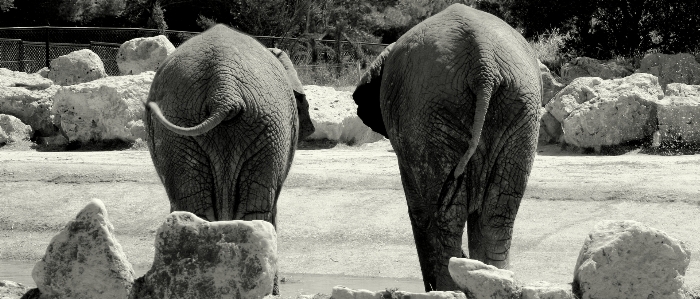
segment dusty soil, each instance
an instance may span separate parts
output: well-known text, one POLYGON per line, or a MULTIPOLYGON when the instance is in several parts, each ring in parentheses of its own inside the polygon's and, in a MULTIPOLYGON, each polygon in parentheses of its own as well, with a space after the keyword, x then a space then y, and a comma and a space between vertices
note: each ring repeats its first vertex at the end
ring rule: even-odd
MULTIPOLYGON (((516 222, 511 251, 511 268, 521 284, 542 280, 566 284, 572 280, 573 268, 584 238, 597 222, 608 219, 633 219, 662 230, 683 241, 695 256, 700 246, 698 233, 700 226, 700 155, 661 156, 644 154, 637 151, 615 156, 572 154, 554 145, 540 148, 516 222)), ((379 277, 421 278, 395 155, 387 140, 358 147, 328 144, 305 145, 299 150, 279 202, 279 247, 280 271, 286 273, 338 274, 379 277)), ((169 211, 167 198, 146 150, 45 152, 30 150, 16 151, 0 148, 0 262, 35 261, 41 258, 50 239, 92 198, 104 200, 122 247, 137 269, 148 269, 153 257, 153 234, 169 211)), ((700 286, 700 262, 694 257, 687 272, 686 284, 693 288, 700 286)))

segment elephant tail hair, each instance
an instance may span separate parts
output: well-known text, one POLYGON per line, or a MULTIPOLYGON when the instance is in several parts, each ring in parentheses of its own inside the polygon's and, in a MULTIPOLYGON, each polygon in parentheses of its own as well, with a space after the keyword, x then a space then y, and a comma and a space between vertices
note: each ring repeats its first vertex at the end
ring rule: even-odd
POLYGON ((221 109, 216 111, 206 119, 196 126, 190 127, 182 127, 172 123, 163 115, 162 111, 156 102, 147 102, 146 108, 151 110, 157 119, 169 130, 177 134, 187 136, 198 136, 206 133, 225 120, 229 113, 226 109, 221 109))
POLYGON ((471 132, 471 139, 468 145, 469 146, 466 153, 461 158, 454 171, 454 178, 459 177, 464 171, 467 164, 475 152, 480 140, 480 138, 489 104, 494 87, 493 82, 484 82, 476 95, 476 102, 474 116, 474 121, 471 132))

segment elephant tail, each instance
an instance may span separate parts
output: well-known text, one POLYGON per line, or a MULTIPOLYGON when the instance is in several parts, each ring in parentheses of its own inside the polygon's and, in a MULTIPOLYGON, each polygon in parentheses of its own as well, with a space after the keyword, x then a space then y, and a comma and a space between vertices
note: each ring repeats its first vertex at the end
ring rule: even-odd
POLYGON ((170 122, 163 114, 156 102, 147 102, 147 109, 150 109, 158 120, 169 130, 177 134, 187 136, 198 136, 206 133, 215 127, 227 118, 229 111, 225 109, 219 109, 198 125, 191 127, 181 127, 170 122))
POLYGON ((471 139, 468 145, 469 146, 467 151, 461 158, 454 171, 454 178, 456 178, 463 174, 467 164, 475 152, 480 140, 480 138, 489 104, 492 94, 494 86, 493 82, 486 82, 481 85, 479 90, 476 95, 476 104, 474 117, 474 121, 471 132, 471 139))

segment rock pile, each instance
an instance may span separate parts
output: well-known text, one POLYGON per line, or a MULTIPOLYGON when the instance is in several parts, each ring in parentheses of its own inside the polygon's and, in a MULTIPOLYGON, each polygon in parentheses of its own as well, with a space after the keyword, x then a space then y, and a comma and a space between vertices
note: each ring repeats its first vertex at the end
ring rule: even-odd
POLYGON ((53 104, 52 97, 61 86, 55 85, 51 81, 36 74, 28 74, 20 72, 14 72, 7 69, 0 68, 0 114, 6 114, 16 117, 25 124, 29 125, 37 136, 53 136, 59 133, 59 128, 55 126, 52 121, 51 108, 53 104))
POLYGON ((604 80, 594 77, 584 77, 576 79, 568 86, 558 93, 545 107, 562 125, 564 142, 581 147, 591 147, 599 150, 601 146, 615 145, 644 138, 651 135, 656 129, 656 105, 659 99, 663 97, 663 92, 658 83, 657 78, 651 75, 639 73, 622 79, 604 80))
POLYGON ((62 129, 70 141, 76 141, 87 142, 97 140, 110 140, 117 139, 132 142, 139 138, 146 140, 146 134, 143 121, 144 107, 155 72, 150 71, 135 75, 109 77, 85 83, 62 87, 54 94, 52 111, 54 123, 62 129))
POLYGON ((105 206, 100 200, 94 199, 50 242, 45 255, 36 265, 31 275, 38 287, 28 291, 26 296, 34 298, 111 298, 118 299, 195 298, 262 298, 272 293, 274 277, 277 273, 277 256, 276 233, 271 223, 259 220, 207 222, 188 212, 173 212, 158 230, 155 243, 156 251, 152 267, 143 277, 135 279, 134 272, 113 232, 105 206))
POLYGON ((588 58, 577 58, 562 68, 562 79, 555 78, 546 68, 540 67, 543 80, 543 106, 547 111, 542 113, 539 142, 547 143, 560 142, 584 148, 592 148, 598 151, 604 146, 612 146, 634 141, 650 140, 655 136, 655 146, 673 144, 674 146, 700 143, 700 126, 695 125, 700 119, 700 85, 687 85, 700 83, 700 66, 691 55, 685 54, 672 55, 648 54, 641 62, 642 67, 632 74, 627 66, 617 64, 612 61, 604 62, 588 58), (569 84, 562 88, 558 80, 565 82, 570 80, 569 84), (556 94, 550 99, 552 93, 556 94))

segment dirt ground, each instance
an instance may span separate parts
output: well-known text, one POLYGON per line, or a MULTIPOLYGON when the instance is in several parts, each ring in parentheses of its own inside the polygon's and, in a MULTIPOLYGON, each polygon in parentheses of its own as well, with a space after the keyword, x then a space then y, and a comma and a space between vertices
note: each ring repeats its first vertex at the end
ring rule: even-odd
MULTIPOLYGON (((575 263, 584 240, 595 224, 602 220, 630 219, 645 223, 685 242, 688 249, 696 256, 700 245, 700 155, 661 156, 644 154, 637 151, 615 156, 577 154, 561 150, 556 144, 540 148, 516 222, 511 251, 511 268, 520 284, 543 280, 558 283, 571 283, 575 263)), ((278 227, 280 271, 286 273, 349 275, 373 277, 421 278, 395 155, 386 140, 357 147, 323 144, 302 147, 298 152, 278 204, 278 227)), ((33 150, 11 150, 0 148, 0 262, 32 262, 41 258, 50 239, 93 197, 105 202, 119 241, 138 272, 148 268, 153 258, 153 235, 169 211, 167 197, 155 173, 147 150, 45 152, 33 150)), ((700 264, 694 256, 686 275, 686 284, 692 288, 700 287, 700 264)))

